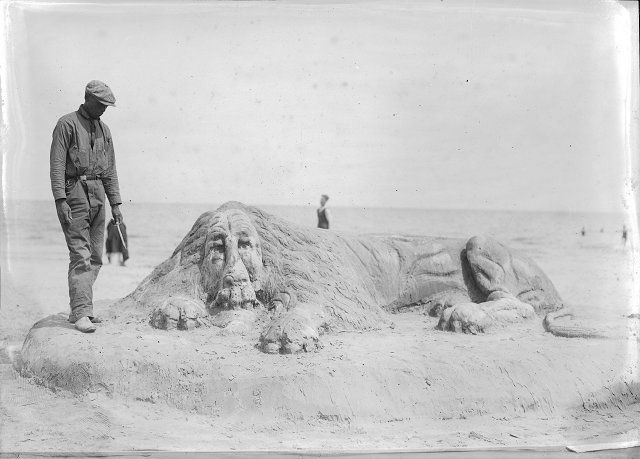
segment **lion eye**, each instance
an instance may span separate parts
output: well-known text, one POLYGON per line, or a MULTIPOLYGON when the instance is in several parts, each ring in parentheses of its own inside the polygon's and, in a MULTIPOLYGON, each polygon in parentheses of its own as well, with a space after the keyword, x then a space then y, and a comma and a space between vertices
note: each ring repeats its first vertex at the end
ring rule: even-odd
POLYGON ((221 252, 224 251, 224 241, 222 240, 216 239, 218 240, 213 240, 211 244, 211 249, 217 251, 221 252))
POLYGON ((250 248, 252 245, 250 240, 248 239, 240 239, 238 242, 238 247, 241 248, 250 248))

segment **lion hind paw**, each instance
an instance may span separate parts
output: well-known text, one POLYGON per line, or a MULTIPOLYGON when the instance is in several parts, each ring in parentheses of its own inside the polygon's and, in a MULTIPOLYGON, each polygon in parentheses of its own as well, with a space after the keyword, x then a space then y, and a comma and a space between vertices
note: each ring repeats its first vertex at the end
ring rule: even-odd
POLYGON ((461 333, 476 334, 483 333, 491 324, 489 316, 480 308, 478 304, 470 302, 464 302, 448 308, 443 311, 439 322, 437 328, 444 331, 451 331, 461 333))
POLYGON ((492 300, 477 304, 469 302, 461 303, 446 309, 442 313, 437 328, 441 330, 474 334, 483 333, 495 326, 516 323, 534 317, 536 312, 532 306, 508 295, 501 296, 495 295, 492 300))

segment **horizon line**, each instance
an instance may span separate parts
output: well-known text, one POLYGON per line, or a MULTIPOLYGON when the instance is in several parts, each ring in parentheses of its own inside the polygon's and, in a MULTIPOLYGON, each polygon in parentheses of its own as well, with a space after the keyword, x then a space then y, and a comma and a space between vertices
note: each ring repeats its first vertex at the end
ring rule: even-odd
MULTIPOLYGON (((571 210, 549 209, 515 209, 497 208, 431 207, 391 206, 347 205, 331 205, 330 208, 347 209, 361 208, 366 209, 396 210, 445 211, 500 212, 545 213, 590 214, 598 214, 635 215, 634 213, 623 209, 619 210, 571 210)), ((222 202, 214 202, 198 201, 194 202, 178 201, 134 201, 130 200, 127 202, 123 202, 123 205, 130 204, 160 204, 183 205, 195 206, 201 204, 212 204, 217 207, 227 202, 237 202, 255 207, 315 207, 315 204, 289 204, 267 203, 247 203, 235 200, 229 200, 222 202)), ((18 199, 3 199, 3 208, 10 202, 54 202, 47 199, 40 199, 20 198, 18 199)))

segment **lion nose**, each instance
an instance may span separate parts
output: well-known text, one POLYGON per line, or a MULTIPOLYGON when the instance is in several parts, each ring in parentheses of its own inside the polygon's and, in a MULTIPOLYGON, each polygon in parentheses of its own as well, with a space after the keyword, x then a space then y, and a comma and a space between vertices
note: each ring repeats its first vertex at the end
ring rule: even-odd
POLYGON ((225 287, 229 287, 233 286, 234 280, 233 276, 229 275, 225 275, 223 279, 223 286, 225 287))

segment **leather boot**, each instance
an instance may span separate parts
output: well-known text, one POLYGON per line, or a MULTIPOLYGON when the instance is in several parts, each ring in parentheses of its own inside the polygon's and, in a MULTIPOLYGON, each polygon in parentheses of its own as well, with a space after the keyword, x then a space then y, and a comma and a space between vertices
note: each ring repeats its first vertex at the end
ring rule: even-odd
POLYGON ((97 327, 93 324, 89 318, 85 316, 81 318, 75 322, 75 328, 80 331, 84 333, 90 333, 95 331, 97 327))

